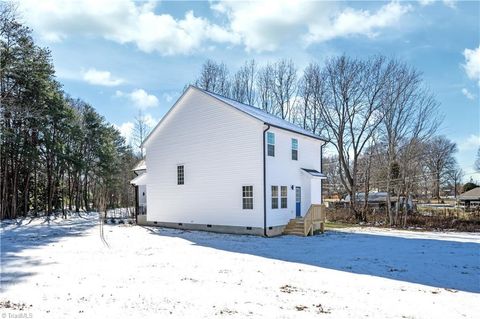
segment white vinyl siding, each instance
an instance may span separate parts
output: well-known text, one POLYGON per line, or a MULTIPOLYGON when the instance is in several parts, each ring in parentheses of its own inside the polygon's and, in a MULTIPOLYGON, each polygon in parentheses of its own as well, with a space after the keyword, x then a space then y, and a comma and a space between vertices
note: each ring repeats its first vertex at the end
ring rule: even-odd
POLYGON ((146 161, 149 179, 147 187, 148 221, 239 226, 263 227, 263 128, 263 123, 193 88, 188 90, 153 133, 146 145, 146 161), (253 186, 253 208, 246 214, 243 209, 242 196, 242 186, 253 186), (177 165, 184 165, 184 183, 181 187, 177 185, 177 165))
POLYGON ((295 187, 299 186, 302 190, 301 207, 301 212, 302 216, 305 214, 313 201, 318 202, 315 196, 312 195, 312 190, 316 196, 321 197, 321 189, 320 185, 316 185, 314 190, 310 185, 313 185, 309 174, 302 171, 302 168, 314 169, 321 172, 320 148, 323 142, 300 134, 271 127, 270 131, 275 134, 275 158, 266 156, 266 184, 269 185, 267 189, 267 198, 271 198, 271 192, 270 185, 279 185, 279 196, 281 193, 281 186, 287 186, 287 196, 283 198, 284 206, 286 201, 286 208, 282 208, 281 197, 279 197, 279 209, 272 209, 270 203, 267 207, 267 226, 274 226, 288 224, 289 220, 296 217, 295 192, 295 187), (299 155, 297 160, 292 160, 292 139, 297 139, 299 155))

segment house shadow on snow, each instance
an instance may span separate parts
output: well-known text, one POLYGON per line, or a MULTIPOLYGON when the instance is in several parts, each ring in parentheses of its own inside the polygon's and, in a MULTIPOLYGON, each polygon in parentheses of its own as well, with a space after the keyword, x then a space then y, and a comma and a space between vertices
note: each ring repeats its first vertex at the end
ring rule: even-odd
POLYGON ((362 233, 352 233, 329 231, 322 235, 311 237, 282 236, 273 238, 267 238, 245 235, 231 235, 194 231, 186 231, 152 227, 147 227, 152 233, 163 236, 178 237, 191 242, 196 245, 237 253, 245 254, 314 266, 358 274, 369 275, 435 287, 480 293, 480 244, 475 242, 465 242, 430 239, 408 238, 385 235, 374 235, 362 233))
POLYGON ((25 219, 17 222, 9 221, 4 221, 1 223, 0 244, 0 259, 1 263, 0 274, 0 292, 6 291, 9 285, 14 285, 37 273, 30 271, 24 269, 32 270, 32 267, 49 264, 37 257, 25 255, 24 250, 41 248, 46 245, 57 242, 61 239, 66 237, 83 236, 87 230, 98 225, 98 219, 90 217, 88 222, 85 222, 85 218, 74 218, 63 220, 53 217, 47 218, 42 216, 43 222, 30 225, 33 219, 25 219))

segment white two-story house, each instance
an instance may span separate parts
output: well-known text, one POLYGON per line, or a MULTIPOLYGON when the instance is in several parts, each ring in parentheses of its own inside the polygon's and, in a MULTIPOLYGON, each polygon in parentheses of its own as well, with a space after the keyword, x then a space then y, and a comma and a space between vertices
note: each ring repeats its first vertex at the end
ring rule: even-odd
POLYGON ((324 176, 321 172, 322 148, 326 141, 322 138, 261 110, 190 85, 144 141, 146 172, 131 182, 143 193, 136 196, 146 200, 146 214, 138 216, 138 223, 168 227, 271 236, 281 234, 288 223, 293 230, 308 226, 302 222, 307 213, 309 220, 318 219, 319 212, 314 209, 322 203, 321 189, 324 176))

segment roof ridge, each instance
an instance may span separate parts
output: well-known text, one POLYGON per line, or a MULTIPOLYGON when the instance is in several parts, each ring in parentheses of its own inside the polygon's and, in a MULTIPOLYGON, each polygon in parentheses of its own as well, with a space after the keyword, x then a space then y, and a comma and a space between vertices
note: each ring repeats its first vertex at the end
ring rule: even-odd
POLYGON ((245 113, 262 121, 267 124, 283 129, 293 131, 299 134, 318 139, 327 142, 327 139, 319 135, 317 135, 301 127, 296 124, 286 120, 273 114, 269 113, 263 109, 241 102, 235 100, 217 93, 212 92, 198 87, 194 85, 190 85, 190 86, 223 102, 245 113), (247 110, 243 110, 234 104, 239 104, 243 107, 247 107, 253 112, 257 112, 262 113, 258 115, 252 114, 247 110), (269 117, 275 120, 280 122, 284 127, 282 125, 276 124, 268 120, 269 117), (267 117, 264 119, 260 118, 260 116, 267 117))

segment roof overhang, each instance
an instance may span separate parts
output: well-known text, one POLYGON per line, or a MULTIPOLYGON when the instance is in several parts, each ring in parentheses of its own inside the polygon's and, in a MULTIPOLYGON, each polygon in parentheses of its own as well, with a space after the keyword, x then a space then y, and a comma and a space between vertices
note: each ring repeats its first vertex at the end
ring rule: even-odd
POLYGON ((323 141, 325 145, 327 142, 328 144, 328 139, 324 138, 325 137, 315 135, 313 134, 309 134, 283 127, 267 122, 264 122, 265 125, 268 125, 275 128, 287 131, 304 136, 318 140, 323 141))
POLYGON ((301 170, 309 175, 311 176, 309 177, 321 179, 326 179, 327 177, 327 176, 320 172, 316 170, 312 169, 301 168, 301 170))
POLYGON ((147 169, 145 159, 144 161, 143 159, 139 161, 132 170, 133 171, 140 171, 145 170, 147 169))
POLYGON ((130 181, 130 185, 131 184, 135 186, 142 185, 146 185, 147 179, 147 174, 145 173, 136 177, 130 181))

